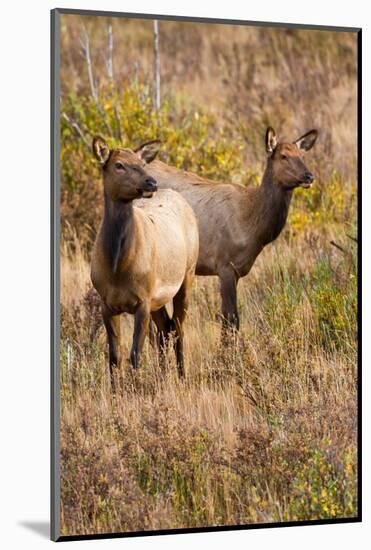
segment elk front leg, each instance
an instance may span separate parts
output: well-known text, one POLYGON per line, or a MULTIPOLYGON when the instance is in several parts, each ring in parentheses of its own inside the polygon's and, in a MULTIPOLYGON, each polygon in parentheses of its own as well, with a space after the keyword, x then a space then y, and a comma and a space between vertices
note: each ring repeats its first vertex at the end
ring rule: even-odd
POLYGON ((104 325, 106 329, 109 348, 109 367, 112 391, 115 393, 115 370, 120 365, 121 357, 121 320, 120 315, 113 315, 107 307, 103 303, 102 308, 102 313, 104 325))
POLYGON ((148 330, 150 318, 150 313, 148 305, 146 303, 142 303, 138 308, 135 314, 134 327, 133 341, 130 356, 132 366, 136 369, 138 365, 139 356, 142 350, 143 346, 148 330))
POLYGON ((222 311, 222 337, 224 338, 230 329, 239 331, 239 319, 237 305, 237 288, 238 278, 234 269, 231 267, 224 270, 219 274, 221 285, 222 311))

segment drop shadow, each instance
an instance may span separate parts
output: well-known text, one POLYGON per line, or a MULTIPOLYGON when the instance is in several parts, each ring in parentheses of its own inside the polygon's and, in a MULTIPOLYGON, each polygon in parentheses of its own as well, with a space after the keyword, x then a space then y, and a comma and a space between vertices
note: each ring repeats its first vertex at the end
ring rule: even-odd
POLYGON ((50 523, 45 521, 46 522, 38 521, 22 521, 18 522, 18 524, 23 527, 30 530, 39 535, 43 538, 45 538, 49 539, 50 537, 50 523))

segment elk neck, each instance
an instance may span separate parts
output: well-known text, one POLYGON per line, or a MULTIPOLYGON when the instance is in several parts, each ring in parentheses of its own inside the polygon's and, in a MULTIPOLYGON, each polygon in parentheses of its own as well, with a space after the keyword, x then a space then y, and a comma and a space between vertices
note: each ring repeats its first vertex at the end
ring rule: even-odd
POLYGON ((287 218, 292 196, 292 190, 283 189, 282 186, 278 185, 274 182, 272 168, 272 162, 269 158, 262 180, 261 185, 256 189, 255 200, 253 204, 253 208, 255 212, 254 219, 258 237, 261 241, 261 245, 265 246, 277 238, 285 225, 287 218))
POLYGON ((116 273, 121 262, 129 253, 134 231, 134 214, 132 201, 125 202, 123 201, 113 201, 104 192, 104 214, 102 228, 102 242, 105 255, 114 274, 116 273))

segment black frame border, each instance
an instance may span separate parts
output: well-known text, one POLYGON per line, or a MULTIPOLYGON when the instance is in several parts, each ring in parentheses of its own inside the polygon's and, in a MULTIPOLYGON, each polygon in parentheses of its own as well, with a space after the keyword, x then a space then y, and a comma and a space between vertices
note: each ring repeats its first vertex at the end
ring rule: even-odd
POLYGON ((167 535, 228 531, 235 531, 268 528, 317 525, 329 525, 362 522, 362 342, 362 326, 361 322, 362 302, 362 126, 362 27, 350 27, 241 20, 133 13, 110 11, 56 8, 51 11, 51 148, 50 152, 51 164, 51 209, 50 213, 51 227, 50 241, 51 273, 51 395, 50 409, 51 419, 50 429, 51 449, 51 486, 50 501, 51 505, 50 526, 51 540, 57 542, 167 535), (358 417, 358 434, 357 443, 358 461, 357 468, 358 478, 357 497, 358 511, 357 516, 350 518, 280 522, 173 529, 61 536, 60 531, 60 381, 59 374, 60 322, 60 155, 60 15, 72 15, 113 17, 149 20, 155 19, 159 20, 236 25, 277 28, 287 28, 307 30, 319 30, 337 32, 352 32, 357 34, 357 203, 358 217, 357 221, 358 239, 357 265, 358 269, 358 417))

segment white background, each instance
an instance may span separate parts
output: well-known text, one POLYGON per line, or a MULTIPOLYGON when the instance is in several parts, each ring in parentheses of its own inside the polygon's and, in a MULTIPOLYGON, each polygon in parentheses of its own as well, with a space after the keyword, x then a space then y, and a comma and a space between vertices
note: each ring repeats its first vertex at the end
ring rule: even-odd
MULTIPOLYGON (((256 20, 363 27, 363 73, 364 91, 363 124, 364 142, 363 207, 365 211, 363 233, 364 282, 370 280, 370 227, 369 220, 371 187, 369 142, 370 114, 369 100, 370 96, 370 18, 365 0, 309 1, 268 0, 251 2, 231 0, 217 4, 210 0, 135 1, 131 2, 88 0, 66 2, 7 0, 1 5, 0 156, 1 165, 0 206, 1 345, 0 349, 1 371, 0 534, 0 543, 3 548, 39 548, 54 544, 48 540, 49 498, 49 210, 50 192, 49 115, 50 8, 63 7, 256 20)), ((370 451, 369 438, 364 437, 364 524, 271 529, 239 532, 76 542, 69 543, 69 547, 123 547, 134 549, 158 549, 212 546, 242 548, 249 547, 294 549, 325 548, 348 549, 353 546, 362 549, 366 548, 366 536, 370 537, 370 451)), ((370 431, 369 369, 370 349, 370 293, 364 283, 363 294, 364 324, 364 431, 370 431)))

